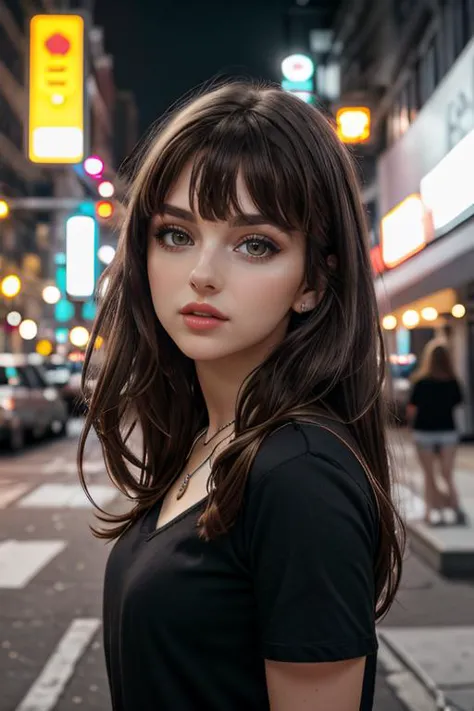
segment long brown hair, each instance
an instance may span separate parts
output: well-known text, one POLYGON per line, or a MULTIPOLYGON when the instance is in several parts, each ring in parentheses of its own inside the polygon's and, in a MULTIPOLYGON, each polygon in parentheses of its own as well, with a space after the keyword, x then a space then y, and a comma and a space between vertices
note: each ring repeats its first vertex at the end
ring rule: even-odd
POLYGON ((187 162, 194 161, 189 197, 204 219, 223 220, 240 211, 235 180, 240 171, 256 207, 272 223, 307 234, 306 276, 309 288, 325 283, 324 296, 312 313, 292 316, 286 337, 241 386, 236 411, 235 440, 219 455, 213 465, 206 508, 200 520, 200 535, 209 540, 228 531, 239 513, 249 469, 265 436, 291 419, 314 419, 323 411, 344 427, 369 473, 380 516, 379 550, 375 570, 379 618, 389 609, 401 577, 403 525, 393 505, 385 431, 386 419, 381 395, 385 360, 369 257, 365 217, 352 160, 324 114, 274 85, 229 83, 200 96, 172 116, 147 143, 133 178, 116 256, 103 275, 108 287, 101 301, 85 361, 83 384, 85 392, 93 364, 93 346, 98 336, 104 338, 104 355, 92 393, 78 455, 81 481, 87 490, 82 466, 86 439, 93 426, 99 437, 110 479, 135 502, 130 512, 114 516, 102 511, 98 518, 114 527, 94 531, 99 536, 113 540, 166 492, 182 469, 196 432, 206 424, 207 413, 192 361, 179 350, 156 318, 147 277, 147 230, 150 217, 158 212, 187 162), (138 423, 143 439, 143 458, 135 455, 127 442, 131 428, 138 423), (130 472, 130 464, 138 468, 140 474, 130 472))

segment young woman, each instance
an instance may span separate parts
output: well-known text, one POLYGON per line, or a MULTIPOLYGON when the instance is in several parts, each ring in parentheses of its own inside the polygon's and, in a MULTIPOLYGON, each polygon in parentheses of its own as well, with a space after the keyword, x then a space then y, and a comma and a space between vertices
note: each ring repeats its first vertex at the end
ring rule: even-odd
POLYGON ((462 394, 459 382, 455 375, 448 349, 444 343, 434 340, 426 344, 421 360, 421 366, 414 376, 414 382, 408 407, 408 419, 412 423, 414 439, 420 463, 424 474, 425 522, 431 525, 441 525, 452 522, 458 525, 466 524, 467 518, 459 503, 459 498, 453 475, 455 456, 459 437, 453 417, 453 409, 462 402, 462 394), (439 455, 440 471, 447 493, 441 492, 436 485, 435 468, 437 454, 439 455), (445 512, 450 518, 444 515, 444 509, 451 509, 445 512))
MULTIPOLYGON (((318 111, 277 87, 231 83, 200 96, 173 115, 148 143, 134 177, 116 257, 104 275, 109 281, 91 339, 104 338, 104 359, 92 397, 79 453, 92 426, 98 432, 110 477, 134 502, 130 512, 100 518, 116 526, 96 533, 116 541, 107 566, 104 594, 104 640, 114 710, 299 711, 368 711, 372 709, 377 647, 375 620, 389 609, 399 582, 401 563, 400 522, 392 505, 381 393, 384 361, 366 237, 366 222, 351 161, 329 121, 318 111), (143 438, 143 457, 133 455, 128 434, 136 422, 143 438)), ((85 380, 90 366, 91 346, 87 354, 85 380)))

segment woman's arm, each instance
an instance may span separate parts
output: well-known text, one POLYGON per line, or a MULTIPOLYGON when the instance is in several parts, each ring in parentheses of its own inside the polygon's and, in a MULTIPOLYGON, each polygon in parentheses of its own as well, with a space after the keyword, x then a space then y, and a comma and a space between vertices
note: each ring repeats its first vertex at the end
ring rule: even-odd
POLYGON ((298 663, 278 662, 265 660, 267 683, 271 711, 327 711, 333 709, 339 711, 359 711, 365 664, 365 657, 341 661, 317 663, 298 663))
POLYGON ((409 426, 412 426, 417 414, 419 404, 421 383, 422 382, 418 381, 413 386, 411 390, 410 397, 406 407, 406 415, 407 421, 409 426))
POLYGON ((412 425, 415 419, 417 413, 417 409, 418 409, 414 404, 410 403, 408 403, 406 407, 406 416, 408 425, 412 425))
POLYGON ((366 475, 356 458, 332 435, 320 434, 308 427, 311 446, 325 448, 325 454, 305 452, 263 473, 255 484, 252 480, 246 515, 250 568, 255 589, 262 655, 265 664, 271 711, 358 711, 365 672, 365 659, 376 654, 375 610, 376 596, 374 570, 378 539, 377 511, 366 475))

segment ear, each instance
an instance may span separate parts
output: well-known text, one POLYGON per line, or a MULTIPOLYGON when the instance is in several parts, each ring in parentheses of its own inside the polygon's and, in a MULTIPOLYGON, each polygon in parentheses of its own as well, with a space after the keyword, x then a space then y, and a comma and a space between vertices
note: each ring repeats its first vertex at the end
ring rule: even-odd
MULTIPOLYGON (((292 307, 295 312, 300 313, 306 313, 314 309, 320 302, 323 298, 327 283, 327 279, 324 275, 320 280, 320 284, 317 290, 309 290, 306 285, 299 290, 292 307)), ((336 256, 331 254, 326 258, 326 263, 330 271, 334 271, 337 267, 337 260, 336 256)))
POLYGON ((293 310, 299 314, 303 314, 313 310, 319 302, 322 297, 322 291, 319 296, 317 290, 310 290, 305 287, 303 287, 298 293, 292 306, 293 310))

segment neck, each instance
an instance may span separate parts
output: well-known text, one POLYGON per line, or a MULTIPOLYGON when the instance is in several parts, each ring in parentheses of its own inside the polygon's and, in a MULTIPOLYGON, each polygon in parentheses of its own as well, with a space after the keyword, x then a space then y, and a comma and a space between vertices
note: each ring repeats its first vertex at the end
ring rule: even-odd
POLYGON ((238 391, 247 373, 238 375, 226 367, 222 367, 214 362, 196 362, 196 372, 207 408, 209 425, 206 438, 207 440, 228 423, 235 419, 235 413, 238 391))
POLYGON ((200 361, 195 362, 196 372, 207 408, 209 425, 207 439, 211 437, 221 428, 235 419, 236 407, 239 391, 243 383, 248 376, 264 359, 265 355, 260 350, 251 354, 247 353, 244 359, 241 354, 220 360, 200 361))

